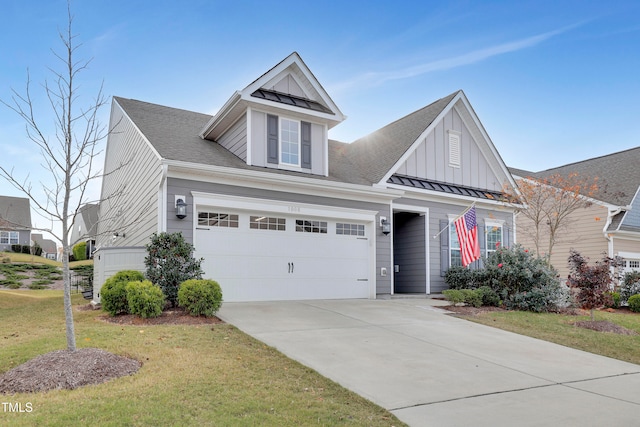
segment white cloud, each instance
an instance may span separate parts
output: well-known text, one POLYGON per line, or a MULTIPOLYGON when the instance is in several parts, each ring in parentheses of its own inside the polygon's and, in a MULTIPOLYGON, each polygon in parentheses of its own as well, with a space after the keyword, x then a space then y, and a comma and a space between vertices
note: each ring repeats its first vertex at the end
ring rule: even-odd
POLYGON ((576 27, 582 24, 577 24, 556 30, 547 32, 526 38, 480 49, 458 55, 429 62, 406 68, 382 72, 367 72, 352 79, 331 86, 332 91, 336 92, 356 88, 377 86, 389 81, 410 78, 431 72, 438 71, 447 70, 480 62, 489 58, 521 50, 535 46, 551 38, 576 27))

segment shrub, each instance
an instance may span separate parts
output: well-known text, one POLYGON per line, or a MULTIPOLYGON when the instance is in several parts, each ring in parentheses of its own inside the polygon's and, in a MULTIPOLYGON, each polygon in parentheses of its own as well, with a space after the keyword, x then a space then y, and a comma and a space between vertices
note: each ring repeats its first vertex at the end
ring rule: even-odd
POLYGON ((622 260, 620 257, 612 258, 605 256, 593 265, 588 265, 588 258, 583 257, 578 251, 571 249, 568 261, 570 271, 568 282, 571 287, 578 289, 577 299, 584 309, 591 309, 591 320, 594 320, 594 309, 605 305, 608 291, 610 291, 615 278, 611 275, 611 269, 622 266, 622 260))
POLYGON ((459 291, 463 293, 464 303, 470 305, 474 307, 480 307, 482 304, 482 293, 474 289, 463 289, 459 291))
POLYGON ((629 306, 630 310, 636 312, 640 312, 640 294, 636 294, 636 295, 631 296, 628 301, 629 306))
POLYGON ((17 253, 21 253, 22 249, 22 245, 18 244, 12 244, 11 247, 11 251, 17 253))
POLYGON ((620 289, 620 297, 623 302, 627 302, 632 295, 640 294, 640 272, 629 272, 624 275, 622 286, 621 284, 620 289))
POLYGON ((482 300, 482 305, 489 306, 500 306, 500 299, 497 293, 492 289, 488 286, 482 286, 476 290, 480 293, 482 300))
POLYGON ((501 247, 489 255, 485 263, 485 284, 489 286, 506 300, 508 296, 529 291, 535 288, 559 283, 557 272, 546 263, 544 259, 535 256, 516 244, 513 248, 501 247))
POLYGON ((213 317, 220 307, 222 303, 222 291, 218 283, 212 280, 202 280, 193 279, 183 282, 180 286, 178 292, 178 302, 179 306, 184 307, 189 314, 193 316, 199 316, 203 315, 207 317, 213 317))
POLYGON ((151 242, 146 247, 148 254, 145 259, 146 273, 147 279, 160 287, 169 303, 173 306, 177 305, 177 297, 179 285, 190 279, 200 279, 202 275, 201 265, 202 259, 196 260, 193 256, 193 246, 185 241, 182 234, 178 233, 154 233, 151 238, 151 242))
POLYGON ((509 296, 505 302, 506 308, 540 313, 541 312, 547 312, 556 310, 561 305, 557 303, 559 297, 558 293, 562 291, 562 289, 559 285, 553 284, 535 288, 525 292, 519 292, 509 296))
POLYGON ((77 261, 87 260, 86 253, 86 242, 83 241, 78 243, 73 246, 72 250, 74 258, 77 261))
POLYGON ((21 248, 21 253, 26 254, 31 254, 31 247, 28 245, 22 245, 21 248))
POLYGON ((621 297, 619 292, 609 292, 605 293, 606 298, 605 299, 605 306, 612 308, 619 308, 621 303, 621 297))
POLYGON ((453 304, 463 303, 465 298, 464 299, 464 295, 461 290, 453 289, 449 289, 442 291, 442 293, 448 301, 449 301, 453 304))
POLYGON ((10 264, 11 262, 11 258, 9 257, 3 257, 2 259, 2 263, 5 264, 10 264))
POLYGON ((468 268, 460 266, 456 266, 448 269, 445 274, 444 280, 450 289, 458 290, 461 289, 472 289, 476 288, 478 279, 477 274, 477 270, 472 270, 468 268))
POLYGON ((129 306, 127 296, 126 286, 129 282, 136 281, 140 281, 144 280, 144 276, 139 271, 131 270, 122 270, 106 280, 101 289, 101 300, 102 308, 112 316, 123 313, 129 313, 129 306))
POLYGON ((137 315, 143 318, 157 317, 161 315, 165 300, 162 290, 156 285, 147 280, 135 281, 129 282, 126 286, 126 297, 128 301, 129 309, 130 313, 137 315))

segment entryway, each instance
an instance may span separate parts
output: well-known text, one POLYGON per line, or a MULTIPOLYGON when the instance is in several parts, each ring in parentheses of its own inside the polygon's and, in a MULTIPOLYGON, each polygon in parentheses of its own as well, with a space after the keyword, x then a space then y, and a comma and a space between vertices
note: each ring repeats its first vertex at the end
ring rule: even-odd
POLYGON ((428 252, 427 237, 427 220, 428 216, 426 212, 412 212, 404 210, 394 210, 393 221, 393 250, 394 294, 429 294, 428 283, 428 271, 427 256, 428 252))

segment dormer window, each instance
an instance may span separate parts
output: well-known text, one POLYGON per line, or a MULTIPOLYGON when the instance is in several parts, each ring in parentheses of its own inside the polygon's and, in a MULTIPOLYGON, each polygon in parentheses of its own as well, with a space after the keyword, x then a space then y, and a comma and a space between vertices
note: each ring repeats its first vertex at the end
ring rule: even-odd
POLYGON ((307 122, 294 120, 288 118, 271 115, 267 115, 267 162, 285 168, 292 167, 306 169, 311 169, 311 124, 307 122))
POLYGON ((280 118, 280 163, 295 166, 300 166, 300 122, 283 118, 280 118))

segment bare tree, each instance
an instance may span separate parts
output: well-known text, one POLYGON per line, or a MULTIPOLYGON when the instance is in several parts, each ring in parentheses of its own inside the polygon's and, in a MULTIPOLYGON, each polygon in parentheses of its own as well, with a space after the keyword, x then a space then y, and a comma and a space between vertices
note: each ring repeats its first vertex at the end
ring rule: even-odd
POLYGON ((525 205, 518 213, 525 216, 531 223, 518 231, 530 236, 534 243, 537 256, 540 256, 544 249, 547 262, 549 262, 555 245, 566 231, 572 220, 571 215, 578 210, 586 208, 592 205, 592 198, 601 191, 597 178, 592 178, 581 176, 576 173, 571 173, 565 176, 556 174, 543 178, 528 177, 517 181, 519 194, 506 190, 502 192, 508 200, 521 201, 525 205))
POLYGON ((75 351, 76 346, 71 298, 71 279, 69 267, 70 237, 72 221, 87 197, 88 186, 91 181, 101 177, 101 173, 95 170, 94 161, 100 153, 99 143, 108 135, 98 118, 99 111, 107 102, 101 85, 92 101, 87 105, 79 105, 78 74, 86 70, 92 60, 76 61, 75 54, 80 45, 75 42, 76 37, 72 31, 73 17, 69 1, 67 5, 68 23, 66 28, 58 33, 64 48, 61 53, 51 50, 61 64, 60 71, 49 68, 54 77, 53 83, 45 81, 43 88, 48 100, 50 111, 55 120, 55 137, 48 136, 44 124, 36 114, 36 105, 31 93, 31 81, 28 73, 24 94, 12 89, 11 101, 0 101, 16 113, 25 121, 27 137, 38 146, 49 180, 39 182, 44 196, 33 188, 28 175, 23 178, 18 177, 14 170, 0 166, 0 175, 27 196, 42 215, 61 223, 61 231, 45 229, 61 242, 63 251, 64 307, 68 350, 75 351))

